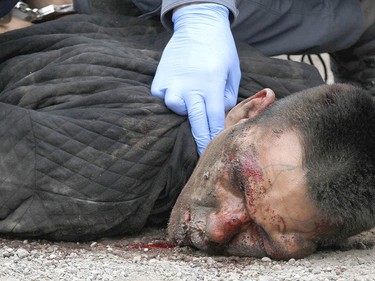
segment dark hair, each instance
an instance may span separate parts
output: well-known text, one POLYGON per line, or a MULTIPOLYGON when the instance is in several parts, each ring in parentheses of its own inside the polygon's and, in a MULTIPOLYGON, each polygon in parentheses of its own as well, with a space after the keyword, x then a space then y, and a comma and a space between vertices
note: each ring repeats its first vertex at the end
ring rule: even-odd
POLYGON ((308 192, 313 202, 325 220, 334 228, 331 234, 320 238, 317 242, 321 244, 329 244, 369 229, 375 226, 375 103, 374 98, 361 89, 343 84, 321 86, 304 91, 279 101, 267 112, 260 118, 279 125, 284 130, 295 130, 300 137, 304 150, 303 164, 305 169, 308 192))

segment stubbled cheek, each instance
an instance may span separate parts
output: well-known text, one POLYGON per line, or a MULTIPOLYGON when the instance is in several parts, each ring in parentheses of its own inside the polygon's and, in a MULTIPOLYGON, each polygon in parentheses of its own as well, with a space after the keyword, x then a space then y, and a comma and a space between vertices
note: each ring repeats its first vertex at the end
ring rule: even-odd
POLYGON ((256 219, 255 215, 264 208, 261 206, 263 208, 259 208, 257 201, 263 199, 266 193, 266 189, 263 185, 259 184, 256 184, 248 183, 245 192, 246 207, 248 211, 248 212, 253 219, 256 220, 256 219))
POLYGON ((285 221, 284 221, 283 217, 282 217, 279 215, 276 214, 271 217, 271 223, 276 226, 279 232, 281 233, 285 233, 286 229, 285 221))
POLYGON ((267 254, 274 259, 286 260, 292 258, 303 258, 312 254, 316 249, 316 244, 310 241, 303 239, 297 235, 293 234, 291 235, 285 235, 280 236, 278 240, 278 244, 267 239, 265 239, 264 244, 267 254))

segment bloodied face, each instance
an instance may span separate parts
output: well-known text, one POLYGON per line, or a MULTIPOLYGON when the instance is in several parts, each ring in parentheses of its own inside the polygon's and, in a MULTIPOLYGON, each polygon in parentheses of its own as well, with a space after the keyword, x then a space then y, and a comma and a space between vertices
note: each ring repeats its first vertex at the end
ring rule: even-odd
POLYGON ((300 139, 297 132, 277 130, 252 124, 251 121, 240 122, 224 131, 211 142, 200 160, 196 169, 181 194, 172 212, 169 228, 169 234, 173 242, 182 245, 190 245, 209 252, 233 255, 261 257, 268 256, 279 259, 298 258, 311 254, 316 248, 314 241, 321 229, 322 221, 307 193, 305 175, 302 165, 303 151, 300 139))

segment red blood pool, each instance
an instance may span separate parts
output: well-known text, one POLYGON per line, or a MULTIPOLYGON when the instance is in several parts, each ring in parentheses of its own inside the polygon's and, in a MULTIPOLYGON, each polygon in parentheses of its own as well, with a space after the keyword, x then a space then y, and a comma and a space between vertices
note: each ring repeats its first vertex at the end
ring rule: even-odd
POLYGON ((170 249, 175 248, 175 246, 164 242, 160 242, 158 243, 152 243, 144 245, 140 244, 141 245, 132 245, 128 246, 128 248, 135 249, 170 249))

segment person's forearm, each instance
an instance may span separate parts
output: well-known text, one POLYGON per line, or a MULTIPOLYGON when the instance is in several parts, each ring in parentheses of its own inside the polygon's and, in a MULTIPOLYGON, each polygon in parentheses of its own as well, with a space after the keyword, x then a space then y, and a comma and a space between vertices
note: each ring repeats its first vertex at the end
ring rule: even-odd
MULTIPOLYGON (((187 4, 181 5, 173 9, 173 13, 174 12, 184 7, 197 4, 198 3, 191 3, 187 4)), ((207 2, 203 2, 201 3, 205 3, 207 2)))
POLYGON ((238 12, 238 11, 236 7, 236 0, 207 0, 202 1, 192 0, 163 0, 162 2, 161 17, 161 21, 164 26, 169 30, 172 31, 173 29, 173 25, 171 19, 171 15, 174 9, 187 5, 202 3, 215 3, 220 4, 225 6, 229 9, 231 21, 233 21, 236 16, 237 18, 238 12))
POLYGON ((305 53, 303 52, 316 53, 331 52, 347 48, 356 42, 361 34, 363 22, 360 6, 356 0, 294 0, 290 1, 278 0, 237 0, 237 7, 240 13, 235 23, 231 26, 233 35, 236 40, 247 43, 259 50, 264 54, 272 56, 282 54, 305 53))

